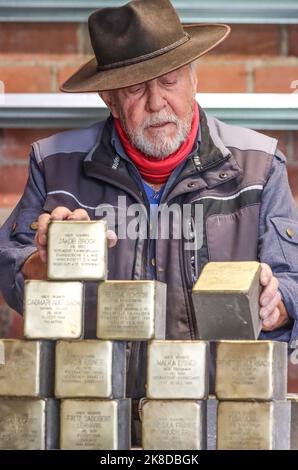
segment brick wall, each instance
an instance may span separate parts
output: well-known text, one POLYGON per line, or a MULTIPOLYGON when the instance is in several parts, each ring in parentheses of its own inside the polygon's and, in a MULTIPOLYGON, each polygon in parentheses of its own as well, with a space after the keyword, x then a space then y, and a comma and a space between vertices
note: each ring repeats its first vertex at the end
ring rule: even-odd
MULTIPOLYGON (((226 41, 208 55, 198 61, 199 92, 292 92, 291 83, 298 78, 298 25, 285 26, 273 25, 232 25, 232 33, 226 41)), ((0 23, 0 79, 5 83, 6 92, 57 92, 61 83, 75 70, 92 56, 86 24, 0 23)), ((27 159, 31 142, 38 138, 50 135, 55 130, 21 129, 0 130, 0 167, 1 171, 0 188, 0 209, 11 207, 24 187, 27 174, 27 159), (13 177, 13 189, 11 183, 13 177)), ((292 188, 298 199, 298 132, 265 132, 280 139, 280 147, 286 153, 289 163, 289 175, 292 188)))
MULTIPOLYGON (((199 92, 292 92, 291 83, 298 78, 298 25, 287 26, 269 25, 232 25, 232 33, 228 39, 216 49, 198 62, 199 92)), ((57 92, 61 83, 83 63, 92 57, 86 24, 0 23, 0 80, 4 81, 6 92, 57 92)), ((27 164, 31 141, 47 136, 57 130, 51 129, 1 129, 0 134, 0 223, 17 201, 24 187, 27 175, 27 164)), ((290 183, 298 202, 298 132, 276 132, 264 131, 268 134, 279 138, 281 148, 288 157, 290 183)))

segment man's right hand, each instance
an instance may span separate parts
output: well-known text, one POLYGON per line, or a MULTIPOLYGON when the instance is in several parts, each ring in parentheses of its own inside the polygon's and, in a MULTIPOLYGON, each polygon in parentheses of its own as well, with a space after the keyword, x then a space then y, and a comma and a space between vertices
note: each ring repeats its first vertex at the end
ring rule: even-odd
MULTIPOLYGON (((38 219, 38 228, 35 237, 35 243, 38 251, 34 253, 23 263, 22 271, 26 279, 39 279, 43 280, 46 279, 46 269, 45 264, 47 261, 47 244, 48 224, 52 221, 61 221, 65 220, 74 221, 86 221, 90 220, 88 213, 83 209, 78 209, 71 211, 65 207, 58 207, 53 210, 51 214, 45 213, 40 215, 38 219)), ((108 247, 111 248, 115 246, 117 242, 117 235, 109 229, 107 233, 108 243, 108 247)))

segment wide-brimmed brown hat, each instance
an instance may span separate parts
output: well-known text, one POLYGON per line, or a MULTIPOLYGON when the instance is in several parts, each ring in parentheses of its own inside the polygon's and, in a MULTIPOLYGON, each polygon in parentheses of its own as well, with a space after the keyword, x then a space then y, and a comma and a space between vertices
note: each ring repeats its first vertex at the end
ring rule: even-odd
POLYGON ((61 87, 61 91, 68 92, 91 92, 115 89, 130 86, 150 80, 174 70, 193 61, 215 47, 227 37, 230 31, 230 26, 223 24, 196 24, 184 26, 182 25, 176 12, 169 0, 133 0, 122 7, 104 8, 97 10, 91 14, 88 21, 90 37, 95 57, 85 64, 66 81, 61 87))

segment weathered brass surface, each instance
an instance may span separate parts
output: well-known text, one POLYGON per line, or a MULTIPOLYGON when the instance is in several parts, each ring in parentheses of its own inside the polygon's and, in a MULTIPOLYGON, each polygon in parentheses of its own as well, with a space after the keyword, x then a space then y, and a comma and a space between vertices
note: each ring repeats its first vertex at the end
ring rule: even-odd
POLYGON ((106 279, 107 273, 107 226, 105 221, 54 221, 49 224, 48 233, 48 279, 53 280, 102 280, 106 279))
POLYGON ((58 341, 56 349, 55 390, 55 396, 58 398, 64 397, 105 398, 120 398, 125 396, 125 389, 126 369, 125 365, 126 355, 126 346, 124 342, 115 341, 87 340, 82 341, 58 341))
POLYGON ((202 341, 153 341, 148 344, 148 353, 147 380, 146 397, 153 399, 194 399, 200 400, 208 398, 209 382, 209 343, 202 341))
POLYGON ((60 448, 68 450, 85 450, 89 449, 98 450, 115 450, 130 449, 130 430, 131 408, 129 399, 115 400, 80 400, 66 399, 61 401, 61 413, 60 420, 61 424, 60 443, 60 448))
POLYGON ((250 402, 224 402, 219 402, 218 409, 217 436, 217 450, 287 450, 290 446, 290 403, 286 401, 250 402))
POLYGON ((0 366, 0 396, 29 397, 46 397, 53 396, 54 374, 54 343, 49 341, 29 341, 14 339, 2 339, 0 342, 0 349, 2 346, 5 353, 5 364, 0 366))
POLYGON ((286 398, 287 384, 287 344, 282 342, 272 341, 219 341, 216 346, 217 350, 216 357, 216 383, 215 387, 216 395, 219 400, 283 400, 286 398))
POLYGON ((261 329, 261 320, 259 316, 259 298, 261 290, 259 279, 261 270, 260 262, 211 262, 205 266, 198 280, 193 288, 192 296, 195 310, 198 333, 200 339, 207 340, 240 339, 257 339, 261 329))
POLYGON ((206 449, 206 401, 182 400, 148 400, 143 403, 142 408, 142 445, 145 450, 199 450, 206 449))
POLYGON ((24 336, 30 339, 44 338, 45 339, 77 339, 81 337, 83 332, 83 300, 84 288, 82 283, 78 282, 57 282, 35 281, 25 281, 24 311, 24 336))
POLYGON ((165 339, 166 307, 166 285, 160 282, 154 281, 107 281, 99 284, 98 291, 97 330, 97 338, 103 339, 136 340, 165 339))
POLYGON ((58 418, 59 414, 58 401, 50 399, 42 399, 0 398, 0 450, 35 450, 58 449, 58 441, 59 423, 58 418))

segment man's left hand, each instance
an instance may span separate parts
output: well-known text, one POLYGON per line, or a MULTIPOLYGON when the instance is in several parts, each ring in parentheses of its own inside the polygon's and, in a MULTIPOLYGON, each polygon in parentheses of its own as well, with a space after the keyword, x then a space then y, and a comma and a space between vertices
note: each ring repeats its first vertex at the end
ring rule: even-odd
POLYGON ((286 324, 289 320, 289 315, 281 299, 281 294, 278 289, 278 279, 273 274, 270 266, 264 263, 260 263, 262 268, 260 279, 261 284, 264 288, 260 297, 260 316, 263 321, 262 331, 272 331, 286 324))

